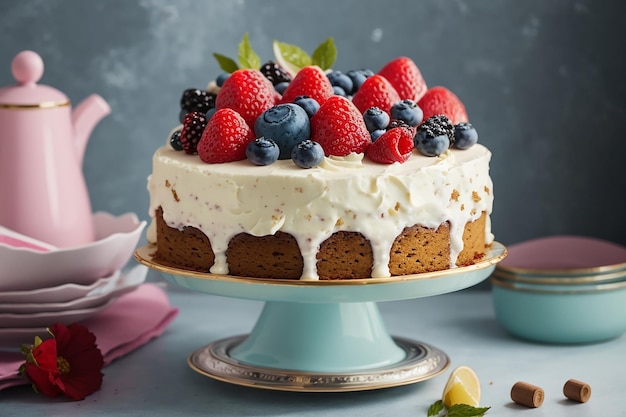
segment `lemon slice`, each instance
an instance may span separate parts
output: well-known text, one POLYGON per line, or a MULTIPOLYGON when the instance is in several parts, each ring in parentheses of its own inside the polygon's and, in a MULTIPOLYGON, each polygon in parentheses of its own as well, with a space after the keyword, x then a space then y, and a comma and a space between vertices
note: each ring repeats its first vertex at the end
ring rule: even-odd
POLYGON ((466 366, 460 366, 453 370, 445 386, 442 399, 445 406, 450 407, 455 404, 464 404, 477 407, 479 404, 481 394, 480 389, 480 384, 477 376, 473 370, 466 366))
POLYGON ((306 52, 296 46, 276 41, 273 41, 272 47, 276 63, 288 72, 293 78, 301 68, 310 64, 311 59, 306 52))

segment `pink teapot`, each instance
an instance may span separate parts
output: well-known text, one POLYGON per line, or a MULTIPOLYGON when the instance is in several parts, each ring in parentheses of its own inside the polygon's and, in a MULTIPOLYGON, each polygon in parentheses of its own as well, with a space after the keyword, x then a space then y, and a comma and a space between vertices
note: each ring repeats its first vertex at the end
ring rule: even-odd
POLYGON ((89 136, 95 126, 102 118, 110 113, 110 106, 99 95, 91 95, 72 110, 67 96, 54 88, 37 83, 43 74, 44 65, 40 56, 32 51, 22 51, 13 59, 11 69, 17 84, 0 88, 0 225, 22 234, 59 247, 73 247, 87 244, 95 240, 90 199, 82 171, 83 158, 89 136))

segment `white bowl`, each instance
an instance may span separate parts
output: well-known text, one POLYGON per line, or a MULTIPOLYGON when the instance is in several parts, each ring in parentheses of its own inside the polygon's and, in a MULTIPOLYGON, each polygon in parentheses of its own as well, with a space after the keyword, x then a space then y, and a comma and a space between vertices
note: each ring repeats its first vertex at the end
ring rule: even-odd
POLYGON ((87 318, 107 307, 116 300, 110 299, 102 304, 94 307, 52 312, 43 312, 26 314, 8 313, 0 313, 0 328, 9 328, 14 327, 18 328, 29 327, 46 327, 57 322, 60 322, 67 325, 87 318))
POLYGON ((28 314, 46 312, 57 312, 90 308, 99 306, 107 302, 133 290, 139 285, 143 283, 147 274, 148 268, 141 265, 137 265, 126 274, 122 274, 120 270, 112 275, 113 280, 109 280, 109 285, 97 288, 82 296, 66 302, 53 302, 49 303, 39 302, 21 303, 17 302, 7 303, 0 303, 0 313, 7 313, 28 314))
POLYGON ((104 212, 94 213, 94 223, 96 234, 96 241, 84 246, 72 248, 65 248, 44 252, 23 247, 15 247, 0 242, 0 291, 22 291, 53 287, 65 284, 89 285, 123 267, 129 261, 140 238, 146 222, 140 221, 134 213, 129 213, 116 217, 104 212))
POLYGON ((122 277, 120 269, 105 277, 100 278, 93 283, 84 285, 80 284, 66 284, 45 288, 41 288, 33 290, 15 291, 0 291, 0 303, 57 303, 68 302, 79 298, 84 297, 93 292, 102 291, 116 286, 118 281, 122 277))

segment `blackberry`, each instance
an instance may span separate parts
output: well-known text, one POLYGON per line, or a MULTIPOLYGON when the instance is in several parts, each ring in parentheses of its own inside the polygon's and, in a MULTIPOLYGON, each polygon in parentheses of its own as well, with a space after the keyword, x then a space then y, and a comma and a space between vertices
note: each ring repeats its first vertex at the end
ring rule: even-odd
POLYGON ((390 130, 394 128, 399 127, 405 128, 410 130, 412 128, 411 127, 408 123, 403 120, 399 119, 391 119, 391 120, 388 125, 387 124, 386 130, 390 130))
POLYGON ((215 107, 216 95, 217 94, 204 90, 190 88, 185 90, 182 95, 180 101, 180 106, 183 111, 188 113, 195 111, 205 113, 210 109, 215 107))
POLYGON ((207 119, 205 114, 197 111, 192 111, 186 115, 183 123, 183 127, 181 131, 180 138, 183 150, 188 154, 197 154, 197 147, 207 123, 207 119))
POLYGON ((177 151, 182 151, 183 149, 183 144, 181 140, 181 130, 177 130, 172 133, 172 134, 169 142, 172 148, 177 151))
POLYGON ((444 115, 436 115, 431 117, 426 120, 417 128, 417 132, 422 132, 423 135, 427 137, 434 137, 444 135, 448 137, 450 142, 450 146, 453 146, 455 141, 454 132, 454 127, 448 118, 444 115))
POLYGON ((282 82, 291 82, 292 78, 284 69, 277 64, 272 61, 269 61, 260 67, 260 72, 275 86, 282 82))

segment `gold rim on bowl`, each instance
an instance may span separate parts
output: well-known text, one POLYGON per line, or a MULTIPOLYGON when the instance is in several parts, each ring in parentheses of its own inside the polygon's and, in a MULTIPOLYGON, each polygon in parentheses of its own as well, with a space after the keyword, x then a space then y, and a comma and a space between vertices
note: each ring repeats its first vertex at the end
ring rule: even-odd
POLYGON ((537 277, 531 277, 521 276, 515 273, 506 271, 497 266, 493 273, 493 274, 499 278, 512 281, 534 284, 559 284, 568 285, 577 284, 600 283, 616 281, 621 281, 622 279, 626 279, 626 270, 620 270, 615 272, 592 275, 587 275, 565 276, 559 277, 554 275, 537 277))
POLYGON ((493 275, 490 278, 491 285, 492 284, 502 288, 522 292, 545 294, 562 294, 566 295, 585 294, 603 293, 604 292, 626 289, 626 280, 599 284, 593 286, 593 288, 585 289, 573 289, 569 290, 565 289, 555 289, 541 288, 541 286, 531 287, 524 286, 514 282, 500 279, 493 275))

